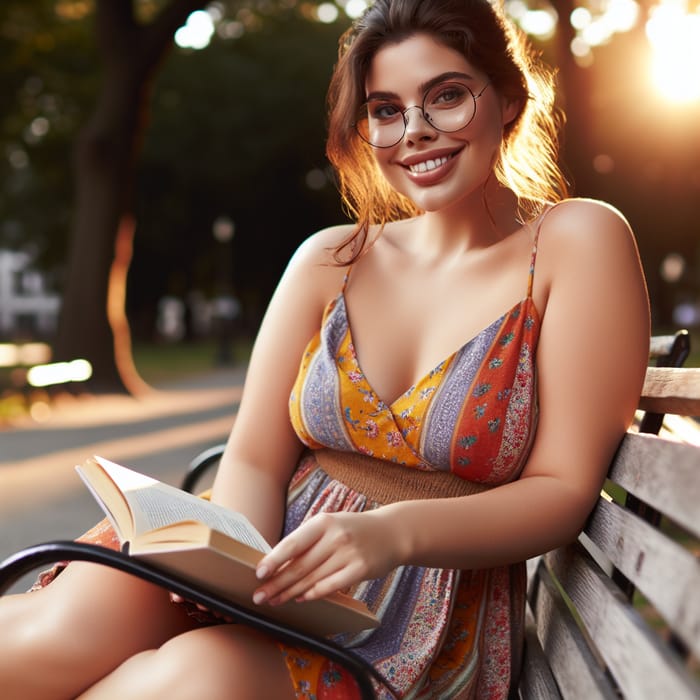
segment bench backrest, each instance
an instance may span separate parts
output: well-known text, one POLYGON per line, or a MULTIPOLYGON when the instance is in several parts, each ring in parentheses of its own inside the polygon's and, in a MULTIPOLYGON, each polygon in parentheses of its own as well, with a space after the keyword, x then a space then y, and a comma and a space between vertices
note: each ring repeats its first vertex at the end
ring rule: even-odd
MULTIPOLYGON (((533 564, 528 593, 529 604, 525 662, 520 690, 522 698, 614 698, 678 700, 700 698, 700 469, 700 446, 631 431, 625 436, 611 466, 605 488, 578 541, 549 553, 533 564)), ((639 408, 656 413, 700 416, 700 369, 670 369, 653 367, 648 372, 639 408)))

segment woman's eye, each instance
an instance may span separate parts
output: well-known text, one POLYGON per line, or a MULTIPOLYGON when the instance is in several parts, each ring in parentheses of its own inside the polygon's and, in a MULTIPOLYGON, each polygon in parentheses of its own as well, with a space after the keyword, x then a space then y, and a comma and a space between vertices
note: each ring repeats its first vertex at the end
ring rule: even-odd
POLYGON ((383 104, 370 105, 369 114, 371 118, 382 121, 391 120, 401 113, 397 106, 392 104, 382 103, 383 104))
POLYGON ((468 92, 468 88, 458 85, 452 84, 448 86, 441 86, 434 92, 429 95, 428 104, 432 104, 442 106, 453 106, 462 102, 468 92))

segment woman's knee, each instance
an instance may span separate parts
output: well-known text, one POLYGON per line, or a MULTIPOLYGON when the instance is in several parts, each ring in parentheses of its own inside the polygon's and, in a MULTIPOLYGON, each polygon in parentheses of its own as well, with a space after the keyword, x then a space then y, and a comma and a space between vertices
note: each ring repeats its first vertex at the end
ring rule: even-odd
POLYGON ((181 695, 182 699, 203 697, 229 699, 231 695, 231 690, 235 688, 235 697, 248 700, 267 700, 273 697, 277 700, 291 700, 294 696, 291 682, 282 653, 274 641, 242 625, 225 624, 198 630, 172 639, 159 650, 161 662, 174 672, 176 685, 188 689, 188 694, 181 695))
POLYGON ((236 698, 248 700, 267 700, 272 697, 278 700, 292 699, 294 695, 284 660, 277 646, 265 638, 239 626, 222 625, 196 630, 171 639, 157 650, 141 653, 127 661, 101 683, 97 685, 80 700, 97 700, 111 697, 168 698, 172 700, 192 700, 205 697, 209 700, 229 700, 233 690, 236 698))
POLYGON ((109 647, 122 650, 127 657, 144 649, 158 647, 169 638, 192 628, 193 624, 181 608, 172 604, 166 591, 142 580, 114 569, 89 563, 77 562, 72 564, 48 587, 29 595, 41 597, 41 602, 37 601, 46 624, 47 632, 55 638, 67 634, 71 637, 82 637, 75 642, 91 651, 99 647, 99 642, 109 640, 109 647), (80 636, 74 633, 80 629, 80 636))
POLYGON ((38 591, 0 599, 0 686, 23 688, 25 693, 16 697, 43 697, 40 687, 41 679, 35 670, 42 669, 41 677, 53 677, 54 693, 45 697, 60 697, 62 687, 66 697, 74 697, 76 693, 109 673, 127 658, 145 649, 158 647, 171 637, 192 628, 192 623, 181 608, 170 603, 166 592, 120 572, 91 564, 71 564, 51 585, 38 591))

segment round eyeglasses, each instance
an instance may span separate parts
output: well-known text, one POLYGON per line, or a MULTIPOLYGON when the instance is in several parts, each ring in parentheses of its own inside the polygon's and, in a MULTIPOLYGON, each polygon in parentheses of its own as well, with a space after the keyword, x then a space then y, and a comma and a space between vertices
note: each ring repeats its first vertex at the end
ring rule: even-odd
POLYGON ((447 133, 458 131, 466 127, 473 119, 476 113, 476 101, 482 95, 489 83, 484 86, 476 96, 468 86, 457 82, 442 82, 428 89, 424 95, 422 105, 415 105, 402 109, 396 103, 384 98, 372 99, 363 104, 354 125, 357 132, 362 139, 373 147, 388 148, 396 145, 403 139, 408 123, 407 113, 410 109, 419 108, 425 121, 438 131, 447 133))

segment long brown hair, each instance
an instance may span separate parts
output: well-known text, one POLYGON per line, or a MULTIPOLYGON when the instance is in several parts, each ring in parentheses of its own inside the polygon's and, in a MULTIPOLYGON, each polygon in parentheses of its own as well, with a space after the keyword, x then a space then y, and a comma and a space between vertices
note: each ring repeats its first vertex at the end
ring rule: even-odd
POLYGON ((365 99, 365 80, 374 56, 385 45, 399 42, 418 33, 428 34, 439 42, 457 51, 486 75, 499 94, 520 104, 518 116, 506 126, 495 171, 498 181, 516 193, 520 218, 527 220, 537 216, 548 203, 559 201, 568 195, 568 187, 558 164, 558 134, 563 116, 554 106, 554 73, 540 62, 524 35, 507 20, 500 5, 484 0, 377 0, 340 38, 338 59, 328 90, 329 122, 327 154, 338 175, 340 192, 347 212, 356 220, 356 228, 335 250, 335 259, 344 264, 354 261, 362 252, 370 226, 416 215, 421 212, 413 202, 391 188, 379 170, 369 145, 360 138, 354 127, 355 118, 365 99), (341 253, 351 250, 350 259, 341 253))

